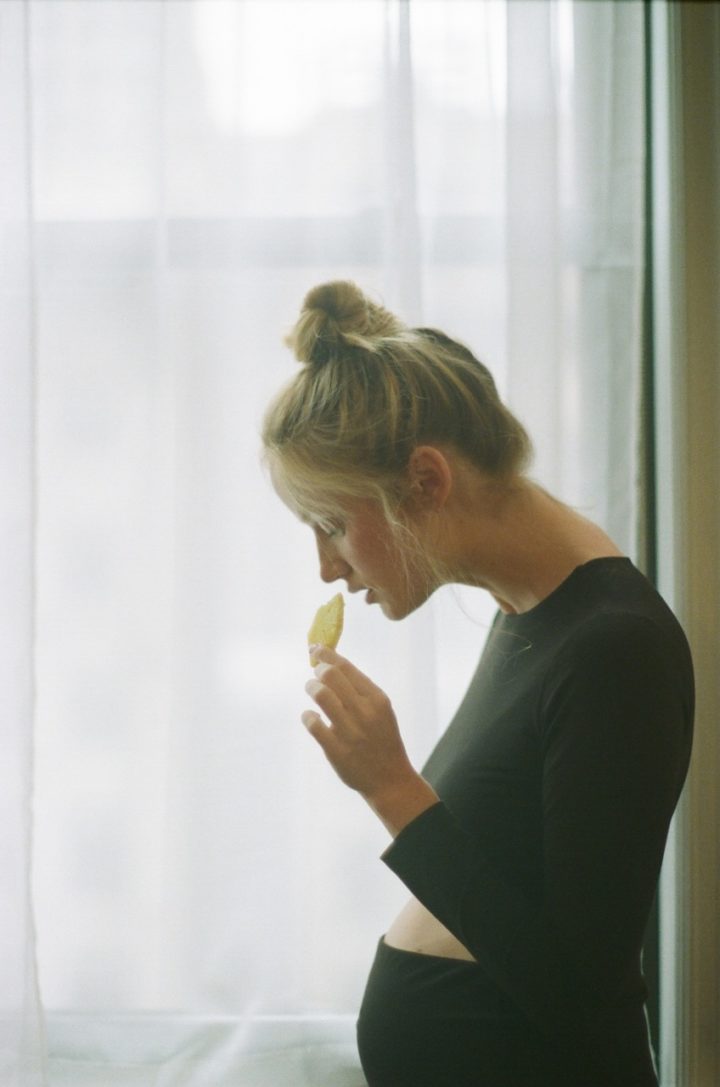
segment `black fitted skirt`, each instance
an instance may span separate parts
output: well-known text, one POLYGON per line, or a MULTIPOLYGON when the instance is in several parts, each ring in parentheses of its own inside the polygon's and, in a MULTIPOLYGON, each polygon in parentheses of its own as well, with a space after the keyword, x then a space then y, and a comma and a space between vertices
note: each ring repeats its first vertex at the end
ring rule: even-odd
MULTIPOLYGON (((389 947, 381 940, 370 972, 357 1023, 358 1050, 368 1087, 585 1087, 595 1076, 576 1075, 574 1058, 547 1044, 540 1031, 533 1027, 505 995, 494 987, 476 963, 415 953, 389 947)), ((631 1017, 630 1038, 608 1037, 608 1063, 597 1081, 612 1087, 657 1087, 643 1010, 631 1017)))

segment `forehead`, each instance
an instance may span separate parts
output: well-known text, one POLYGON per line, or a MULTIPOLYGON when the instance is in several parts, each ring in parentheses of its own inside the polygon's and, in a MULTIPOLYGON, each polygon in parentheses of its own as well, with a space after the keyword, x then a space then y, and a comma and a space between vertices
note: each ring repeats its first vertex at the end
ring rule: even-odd
POLYGON ((313 527, 335 527, 340 523, 352 532, 378 534, 388 527, 388 519, 382 502, 376 497, 344 493, 333 489, 320 478, 316 480, 295 477, 292 469, 285 465, 280 457, 270 457, 268 463, 272 484, 278 496, 285 505, 300 521, 313 527))
POLYGON ((269 463, 271 481, 276 494, 290 511, 304 523, 313 525, 345 514, 347 504, 333 497, 319 485, 315 488, 306 484, 301 487, 292 483, 278 458, 272 458, 269 463))

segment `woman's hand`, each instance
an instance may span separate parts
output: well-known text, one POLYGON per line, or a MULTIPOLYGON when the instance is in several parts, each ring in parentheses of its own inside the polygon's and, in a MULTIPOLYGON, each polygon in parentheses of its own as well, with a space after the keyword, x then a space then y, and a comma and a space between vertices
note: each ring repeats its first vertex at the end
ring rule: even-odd
POLYGON ((400 735, 396 718, 388 696, 347 660, 327 647, 313 647, 313 654, 317 661, 313 677, 306 685, 306 691, 312 697, 327 720, 314 710, 305 711, 302 716, 304 725, 319 744, 341 780, 363 796, 393 834, 438 800, 434 790, 412 767, 400 735))

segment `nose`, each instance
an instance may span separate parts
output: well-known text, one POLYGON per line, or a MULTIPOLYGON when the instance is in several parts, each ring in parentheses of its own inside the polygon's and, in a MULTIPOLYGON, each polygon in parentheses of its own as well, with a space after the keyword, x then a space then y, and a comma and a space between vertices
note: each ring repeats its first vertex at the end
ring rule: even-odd
POLYGON ((321 579, 325 582, 329 583, 348 575, 350 571, 350 567, 335 551, 330 541, 317 535, 316 539, 321 579))

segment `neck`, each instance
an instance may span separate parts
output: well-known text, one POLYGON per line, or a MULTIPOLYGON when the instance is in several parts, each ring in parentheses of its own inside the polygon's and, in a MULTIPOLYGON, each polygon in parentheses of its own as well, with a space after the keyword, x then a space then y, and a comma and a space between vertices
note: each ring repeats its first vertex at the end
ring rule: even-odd
POLYGON ((594 558, 621 555, 620 551, 603 530, 554 498, 531 481, 522 478, 509 484, 498 484, 484 479, 477 483, 475 496, 458 494, 454 513, 448 508, 451 527, 448 539, 452 553, 448 555, 448 567, 458 573, 457 581, 486 588, 493 596, 503 611, 520 614, 535 606, 563 582, 576 567, 594 558))

